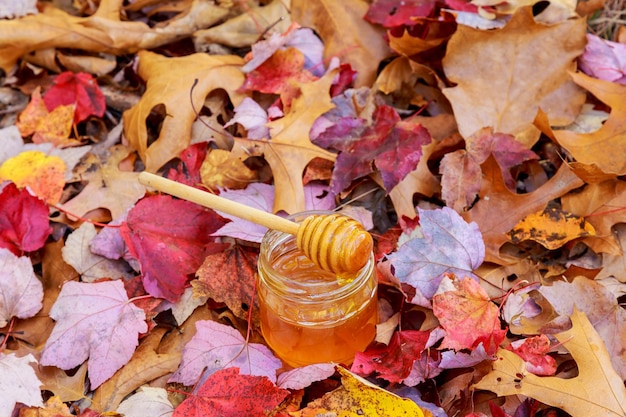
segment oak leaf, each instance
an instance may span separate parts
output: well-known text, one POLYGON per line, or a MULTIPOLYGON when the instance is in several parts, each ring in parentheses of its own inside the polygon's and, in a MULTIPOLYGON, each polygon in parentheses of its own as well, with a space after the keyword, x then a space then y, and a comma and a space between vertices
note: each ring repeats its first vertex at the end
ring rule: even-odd
POLYGON ((48 215, 49 211, 47 205, 39 198, 30 194, 27 189, 18 190, 17 186, 13 183, 8 183, 0 190, 0 248, 6 248, 16 255, 21 255, 25 252, 35 251, 43 247, 52 230, 49 223, 48 215))
MULTIPOLYGON (((539 107, 547 113, 554 125, 565 125, 573 121, 585 100, 585 94, 571 81, 568 71, 575 69, 575 58, 583 53, 585 42, 586 22, 583 18, 571 19, 552 25, 541 24, 535 21, 530 7, 523 7, 518 10, 504 28, 488 31, 476 29, 461 25, 449 41, 443 64, 444 70, 449 80, 457 85, 442 91, 451 102, 461 135, 467 137, 484 127, 491 127, 496 131, 515 135, 528 133, 539 107)), ((528 147, 538 138, 537 134, 531 135, 534 139, 521 139, 528 147)))
POLYGON ((51 204, 56 204, 60 200, 65 184, 65 179, 66 165, 60 157, 56 156, 49 156, 40 151, 24 151, 15 156, 4 161, 0 168, 0 181, 9 180, 14 182, 17 187, 22 188, 28 186, 36 196, 51 204))
POLYGON ((524 395, 551 406, 560 408, 574 417, 582 416, 595 417, 620 417, 626 415, 626 390, 622 380, 611 366, 611 358, 602 341, 584 313, 575 308, 571 316, 572 326, 570 330, 555 335, 558 340, 568 349, 578 366, 578 376, 570 379, 555 377, 540 377, 527 372, 524 360, 514 353, 501 348, 497 353, 498 358, 493 363, 492 371, 472 387, 492 391, 499 396, 524 395))
POLYGON ((505 185, 501 169, 492 155, 481 166, 483 174, 483 180, 479 196, 479 201, 468 211, 463 216, 466 220, 477 224, 483 237, 485 246, 485 261, 497 263, 502 262, 499 251, 501 246, 507 241, 506 234, 525 216, 545 208, 548 202, 563 195, 574 188, 580 187, 584 182, 572 173, 567 164, 563 164, 552 178, 542 186, 533 192, 524 194, 517 194, 510 191, 505 185), (493 213, 506 213, 506 216, 494 216, 493 213))
POLYGON ((109 210, 113 219, 121 218, 146 192, 146 187, 137 181, 138 173, 127 171, 120 169, 121 162, 133 154, 131 148, 121 145, 116 145, 110 149, 110 155, 105 163, 101 166, 97 165, 93 171, 86 172, 83 177, 88 183, 79 194, 63 204, 62 208, 68 212, 70 216, 83 216, 90 211, 100 208, 105 208, 109 210))
POLYGON ((182 57, 169 58, 146 51, 138 52, 139 59, 138 75, 146 81, 146 90, 138 104, 125 112, 123 116, 125 133, 131 145, 135 148, 146 165, 146 170, 154 172, 189 146, 190 142, 192 125, 197 115, 193 110, 200 111, 206 96, 213 90, 221 88, 226 90, 232 102, 237 106, 244 96, 236 91, 244 83, 244 75, 241 71, 242 59, 233 55, 220 55, 194 54, 182 57), (167 116, 164 120, 157 140, 149 143, 146 119, 156 105, 164 105, 167 116))
POLYGON ((290 414, 294 417, 314 417, 330 413, 344 417, 356 417, 364 415, 373 416, 380 416, 433 417, 431 412, 421 408, 412 400, 398 396, 377 386, 341 367, 336 368, 341 376, 342 386, 309 403, 306 408, 290 414))
POLYGON ((335 56, 340 57, 343 62, 348 62, 358 73, 355 83, 356 87, 371 85, 375 77, 379 63, 390 55, 390 51, 383 37, 383 31, 363 19, 369 6, 367 2, 362 0, 352 0, 340 2, 329 0, 314 2, 302 0, 291 0, 291 18, 301 25, 315 29, 324 42, 325 48, 324 57, 326 61, 335 56))
POLYGON ((436 294, 433 298, 433 311, 446 333, 441 345, 442 349, 452 349, 457 350, 468 349, 472 350, 482 344, 487 354, 491 355, 497 350, 499 345, 504 339, 506 331, 501 328, 498 308, 491 300, 476 280, 468 277, 460 278, 447 274, 442 280, 436 294))
POLYGON ((87 374, 87 363, 83 363, 71 376, 63 370, 56 367, 46 367, 40 366, 38 370, 37 374, 42 383, 42 390, 46 390, 51 392, 62 402, 72 402, 85 398, 85 378, 87 374))
POLYGON ((43 286, 35 274, 29 257, 18 257, 5 248, 0 248, 0 328, 4 328, 13 317, 22 318, 28 318, 33 316, 42 309, 43 290, 43 286))
POLYGON ((291 107, 284 117, 268 123, 271 136, 270 140, 253 141, 245 139, 235 138, 235 142, 239 145, 237 151, 243 156, 249 147, 253 148, 258 147, 271 168, 276 191, 273 212, 283 210, 289 213, 302 212, 305 208, 305 199, 302 176, 306 165, 316 157, 334 161, 335 155, 315 145, 310 141, 309 132, 316 119, 324 113, 334 107, 330 99, 329 90, 337 71, 329 71, 325 76, 316 81, 301 85, 301 95, 293 101, 291 107))
POLYGON ((89 359, 88 370, 92 388, 98 387, 129 361, 138 343, 137 338, 139 334, 147 331, 144 312, 129 302, 122 282, 118 280, 90 284, 71 281, 65 283, 54 305, 50 311, 50 316, 56 320, 56 324, 43 349, 40 363, 45 366, 55 366, 66 370, 74 368, 89 359))
POLYGON ((595 79, 581 73, 570 74, 576 83, 587 90, 612 109, 609 118, 598 131, 590 133, 581 133, 565 130, 555 130, 554 135, 560 145, 569 151, 578 162, 590 165, 594 164, 604 172, 619 175, 626 175, 626 161, 621 156, 626 150, 626 106, 624 106, 623 98, 626 93, 626 86, 595 79))
POLYGON ((131 253, 140 262, 144 287, 150 295, 176 302, 182 294, 189 275, 194 273, 208 254, 221 251, 225 245, 219 243, 210 235, 226 222, 217 213, 185 200, 174 199, 170 196, 156 195, 141 200, 130 211, 126 221, 121 226, 121 234, 131 253))
POLYGON ((170 377, 169 382, 179 382, 185 385, 195 385, 202 375, 211 375, 224 368, 237 367, 243 373, 247 375, 264 376, 272 383, 276 381, 276 372, 282 365, 281 361, 275 357, 269 349, 264 345, 256 343, 248 343, 237 330, 232 327, 210 320, 196 321, 196 332, 192 339, 186 344, 183 350, 181 363, 177 371, 170 377))
POLYGON ((515 244, 525 240, 532 240, 551 250, 557 249, 572 240, 583 237, 595 235, 595 228, 583 218, 555 208, 546 208, 543 211, 531 214, 525 217, 514 227, 507 234, 510 240, 515 244))
POLYGON ((199 387, 197 391, 179 405, 174 411, 173 417, 182 417, 200 415, 207 417, 230 417, 251 416, 264 416, 269 411, 275 408, 290 392, 276 387, 272 381, 264 376, 240 375, 238 367, 230 367, 215 372, 199 387))

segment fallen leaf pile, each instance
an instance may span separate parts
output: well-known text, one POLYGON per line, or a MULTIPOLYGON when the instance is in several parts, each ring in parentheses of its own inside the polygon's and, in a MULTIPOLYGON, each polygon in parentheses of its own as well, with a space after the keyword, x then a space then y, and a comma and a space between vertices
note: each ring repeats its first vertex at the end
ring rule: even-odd
POLYGON ((0 5, 0 241, 0 416, 300 416, 616 416, 626 416, 626 182, 626 42, 586 33, 590 16, 605 2, 548 1, 389 0, 303 1, 114 0, 59 2, 24 0, 0 5), (380 314, 375 340, 348 363, 322 363, 290 368, 269 348, 261 334, 255 272, 265 227, 148 189, 137 181, 143 170, 282 216, 308 210, 340 210, 360 220, 374 236, 380 314))

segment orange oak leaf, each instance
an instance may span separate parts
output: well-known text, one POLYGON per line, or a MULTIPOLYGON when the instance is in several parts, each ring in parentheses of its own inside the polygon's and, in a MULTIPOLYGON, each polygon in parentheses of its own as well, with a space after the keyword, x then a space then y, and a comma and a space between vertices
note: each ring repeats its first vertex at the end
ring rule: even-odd
MULTIPOLYGON (((584 92, 571 80, 567 70, 574 70, 576 57, 582 54, 585 45, 586 20, 581 18, 567 20, 551 25, 540 24, 535 21, 530 7, 523 7, 518 10, 504 28, 487 31, 460 25, 449 41, 443 65, 447 78, 458 85, 443 90, 444 95, 451 101, 461 134, 466 138, 483 127, 493 127, 494 131, 518 135, 533 131, 532 123, 539 107, 548 114, 554 125, 565 125, 573 121, 585 100, 584 92)), ((528 145, 537 139, 537 135, 529 135, 534 140, 521 140, 528 145)))
POLYGON ((24 151, 13 157, 6 160, 0 167, 0 181, 8 180, 12 181, 20 188, 29 187, 33 193, 50 204, 56 204, 60 200, 65 184, 65 178, 66 166, 63 160, 57 156, 49 156, 40 151, 24 151))
POLYGON ((147 51, 138 52, 139 62, 138 73, 147 83, 146 90, 138 104, 125 112, 123 116, 125 133, 131 145, 135 148, 146 165, 146 170, 154 172, 189 146, 191 137, 191 128, 196 116, 194 108, 199 112, 207 95, 212 91, 219 88, 225 88, 232 102, 237 105, 243 100, 244 95, 235 91, 244 83, 244 75, 240 69, 243 64, 242 58, 232 55, 220 55, 194 54, 182 57, 169 58, 147 51), (146 119, 157 105, 164 105, 167 116, 163 120, 162 127, 157 140, 149 143, 146 119))
POLYGON ((553 250, 558 248, 570 241, 578 238, 595 235, 595 228, 583 218, 555 208, 547 208, 543 211, 531 214, 525 217, 512 229, 507 234, 510 239, 513 243, 518 243, 525 240, 532 240, 537 242, 549 249, 553 250))
POLYGON ((599 99, 612 108, 609 118, 598 131, 590 133, 579 133, 567 130, 555 130, 554 135, 559 143, 571 153, 578 162, 599 167, 603 172, 618 175, 626 175, 626 159, 622 157, 626 151, 626 105, 624 105, 624 97, 626 93, 626 86, 592 78, 581 73, 570 74, 577 84, 586 89, 599 99))
POLYGON ((491 301, 486 293, 474 278, 458 278, 453 275, 446 275, 442 280, 438 290, 433 299, 433 311, 446 333, 441 345, 443 349, 449 348, 454 350, 469 349, 473 350, 482 344, 487 354, 493 354, 504 339, 506 331, 501 328, 498 307, 491 301))
POLYGON ((330 98, 329 90, 337 71, 329 71, 326 75, 316 81, 301 85, 302 94, 294 100, 288 113, 283 117, 268 124, 272 138, 268 140, 252 140, 235 138, 236 143, 241 146, 235 146, 236 156, 256 153, 248 149, 258 148, 256 152, 262 152, 272 171, 276 192, 273 211, 277 212, 283 210, 289 213, 299 212, 305 210, 305 197, 302 177, 304 170, 309 162, 317 157, 328 160, 334 161, 336 155, 313 144, 310 140, 309 132, 316 119, 324 113, 334 107, 330 98))
POLYGON ((467 222, 477 222, 485 243, 485 261, 497 263, 504 262, 499 253, 500 248, 507 240, 506 234, 524 217, 545 208, 548 202, 565 194, 569 191, 585 184, 569 168, 567 164, 563 164, 554 176, 542 186, 533 192, 524 194, 517 194, 510 191, 505 185, 501 169, 492 155, 481 166, 483 174, 483 180, 479 194, 479 201, 468 211, 463 216, 467 222), (506 213, 506 215, 494 216, 494 213, 506 213))

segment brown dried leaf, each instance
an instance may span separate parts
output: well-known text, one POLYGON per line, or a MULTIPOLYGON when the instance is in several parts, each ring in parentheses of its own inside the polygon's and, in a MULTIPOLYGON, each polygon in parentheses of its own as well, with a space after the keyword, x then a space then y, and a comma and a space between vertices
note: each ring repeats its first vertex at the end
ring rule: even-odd
MULTIPOLYGON (((494 131, 519 135, 528 133, 539 107, 547 113, 554 125, 564 125, 572 122, 580 110, 585 98, 584 92, 571 81, 568 71, 575 69, 575 58, 582 53, 586 42, 585 38, 586 22, 582 18, 568 20, 552 25, 546 25, 535 22, 530 8, 526 7, 518 10, 504 28, 486 31, 461 25, 450 40, 443 63, 446 76, 458 86, 442 90, 452 104, 461 134, 466 138, 483 127, 493 127, 494 131)), ((530 139, 521 141, 529 146, 538 136, 530 135, 530 139)))

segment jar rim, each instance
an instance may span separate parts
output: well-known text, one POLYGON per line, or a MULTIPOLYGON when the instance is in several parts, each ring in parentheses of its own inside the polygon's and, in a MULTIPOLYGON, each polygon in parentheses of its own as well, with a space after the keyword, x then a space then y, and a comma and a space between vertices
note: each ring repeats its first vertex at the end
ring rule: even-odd
MULTIPOLYGON (((276 230, 268 230, 262 239, 259 260, 259 279, 263 280, 266 287, 282 298, 301 303, 312 304, 326 302, 330 300, 340 300, 350 297, 367 285, 374 268, 374 256, 372 252, 367 262, 357 273, 345 278, 346 282, 334 288, 319 294, 312 294, 301 288, 301 283, 280 273, 273 268, 270 260, 275 250, 283 243, 291 240, 295 240, 295 236, 276 230), (262 268, 267 273, 260 273, 262 268)), ((300 221, 311 215, 322 214, 331 214, 336 212, 317 210, 311 210, 297 213, 286 217, 291 220, 300 221)), ((309 285, 312 289, 315 284, 309 285)), ((339 281, 342 277, 336 277, 339 281)))

